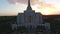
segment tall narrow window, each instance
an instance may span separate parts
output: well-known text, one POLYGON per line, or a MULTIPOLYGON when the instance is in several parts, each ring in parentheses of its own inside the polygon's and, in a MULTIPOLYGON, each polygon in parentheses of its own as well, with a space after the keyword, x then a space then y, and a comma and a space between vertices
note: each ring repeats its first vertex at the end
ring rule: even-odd
POLYGON ((29 21, 31 24, 32 20, 32 17, 30 15, 29 17, 29 21))

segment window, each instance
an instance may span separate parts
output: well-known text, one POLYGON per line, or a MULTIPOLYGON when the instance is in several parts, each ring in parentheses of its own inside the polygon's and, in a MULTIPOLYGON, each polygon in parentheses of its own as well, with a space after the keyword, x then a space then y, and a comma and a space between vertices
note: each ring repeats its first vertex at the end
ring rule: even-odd
POLYGON ((31 24, 32 21, 32 17, 30 15, 28 19, 31 24))

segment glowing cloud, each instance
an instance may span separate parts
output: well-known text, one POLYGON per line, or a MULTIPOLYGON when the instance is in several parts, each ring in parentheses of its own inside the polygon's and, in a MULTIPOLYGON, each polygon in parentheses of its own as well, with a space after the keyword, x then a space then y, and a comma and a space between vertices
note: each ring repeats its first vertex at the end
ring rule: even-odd
MULTIPOLYGON (((43 8, 50 7, 51 9, 52 5, 53 4, 48 4, 44 2, 37 0, 31 0, 31 4, 34 5, 36 5, 37 3, 38 7, 39 8, 43 8)), ((23 4, 27 4, 27 1, 29 0, 8 0, 9 3, 14 4, 19 3, 23 4)))
MULTIPOLYGON (((53 10, 56 10, 55 13, 57 10, 56 11, 57 7, 60 11, 59 4, 57 5, 59 6, 55 5, 57 3, 54 4, 53 2, 51 5, 51 2, 53 0, 50 1, 49 0, 46 2, 43 0, 31 0, 31 5, 36 7, 37 8, 35 9, 40 11, 42 8, 42 11, 41 12, 45 14, 51 14, 55 11, 53 10), (49 4, 48 2, 49 2, 50 2, 49 4), (49 9, 48 10, 48 8, 49 8, 49 9), (43 11, 44 10, 46 11, 43 11)), ((7 1, 11 4, 21 4, 19 5, 23 4, 27 5, 27 1, 29 0, 9 0, 7 1)), ((20 6, 20 8, 21 8, 21 7, 20 6)))

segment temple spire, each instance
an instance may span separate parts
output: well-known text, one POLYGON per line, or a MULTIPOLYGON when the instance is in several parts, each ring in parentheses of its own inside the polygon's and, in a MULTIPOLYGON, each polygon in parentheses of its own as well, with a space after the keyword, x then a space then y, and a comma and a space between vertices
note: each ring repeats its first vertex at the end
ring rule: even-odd
POLYGON ((28 5, 27 10, 32 10, 30 3, 30 0, 28 0, 28 5))
POLYGON ((30 5, 30 0, 28 0, 28 7, 32 7, 30 5))

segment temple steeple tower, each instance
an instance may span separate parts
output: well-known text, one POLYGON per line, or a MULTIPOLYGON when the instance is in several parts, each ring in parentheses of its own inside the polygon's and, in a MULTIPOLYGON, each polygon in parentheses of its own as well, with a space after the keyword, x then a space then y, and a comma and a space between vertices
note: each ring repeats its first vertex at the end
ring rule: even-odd
POLYGON ((28 5, 27 10, 30 11, 32 10, 30 3, 30 0, 28 0, 28 5))

